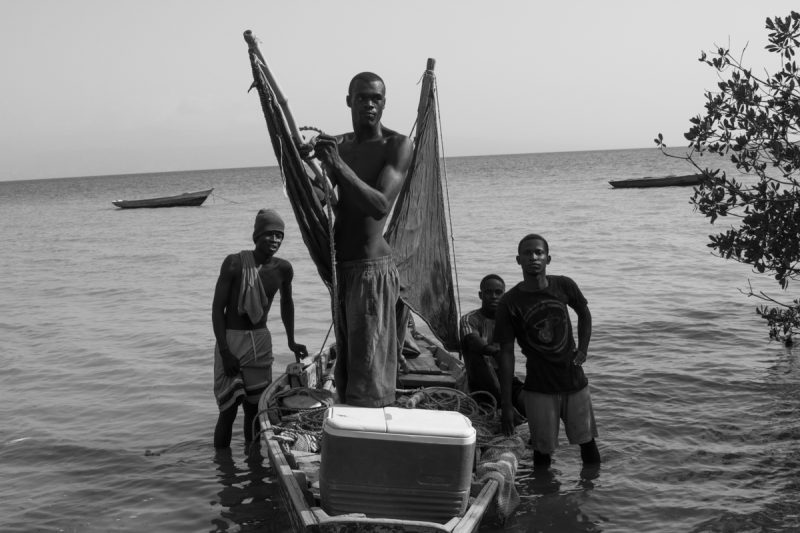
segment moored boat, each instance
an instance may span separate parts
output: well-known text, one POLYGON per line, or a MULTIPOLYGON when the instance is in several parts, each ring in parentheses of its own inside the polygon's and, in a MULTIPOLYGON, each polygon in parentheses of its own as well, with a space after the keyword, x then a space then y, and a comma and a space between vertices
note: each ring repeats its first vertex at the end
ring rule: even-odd
POLYGON ((213 190, 214 188, 206 190, 193 192, 187 192, 177 195, 134 200, 116 200, 111 202, 116 206, 123 209, 138 208, 151 208, 170 207, 193 206, 198 206, 202 205, 213 190))
POLYGON ((690 174, 686 175, 673 175, 661 177, 649 177, 630 179, 608 181, 613 188, 638 188, 657 187, 680 186, 691 186, 700 184, 704 174, 690 174))

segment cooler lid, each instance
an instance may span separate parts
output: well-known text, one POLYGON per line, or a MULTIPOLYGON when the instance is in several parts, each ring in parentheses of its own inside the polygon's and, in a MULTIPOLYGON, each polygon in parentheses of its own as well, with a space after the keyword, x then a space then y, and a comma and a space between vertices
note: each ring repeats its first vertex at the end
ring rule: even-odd
POLYGON ((372 408, 358 407, 343 405, 335 405, 327 409, 324 422, 325 427, 336 430, 383 433, 387 432, 386 420, 383 408, 372 408))
POLYGON ((377 434, 383 434, 387 437, 404 437, 430 439, 438 442, 440 437, 466 442, 474 442, 477 434, 468 417, 456 412, 419 409, 406 409, 397 407, 371 408, 356 407, 344 405, 334 405, 327 410, 324 422, 324 429, 327 433, 341 435, 356 433, 366 436, 367 432, 375 438, 379 438, 377 434))
POLYGON ((395 407, 384 407, 388 432, 393 434, 450 437, 455 438, 467 438, 475 436, 475 431, 469 418, 458 412, 421 409, 407 409, 395 407))

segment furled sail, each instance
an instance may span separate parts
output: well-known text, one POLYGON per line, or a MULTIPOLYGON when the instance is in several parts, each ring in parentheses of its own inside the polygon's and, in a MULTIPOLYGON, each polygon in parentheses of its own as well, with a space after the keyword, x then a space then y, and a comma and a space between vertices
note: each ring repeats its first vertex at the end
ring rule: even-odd
POLYGON ((397 199, 385 237, 391 246, 402 284, 401 297, 406 304, 428 324, 432 331, 448 350, 459 351, 459 343, 457 327, 458 315, 455 298, 447 230, 447 223, 442 184, 442 172, 439 154, 439 138, 434 61, 429 58, 428 67, 423 77, 417 121, 417 131, 412 164, 397 199))
MULTIPOLYGON (((284 180, 285 189, 300 229, 301 235, 321 278, 330 289, 332 285, 332 266, 329 219, 321 202, 312 185, 314 178, 308 174, 294 140, 299 134, 278 85, 272 77, 262 56, 252 33, 249 30, 243 33, 249 49, 249 55, 254 79, 253 86, 257 89, 273 148, 279 163, 284 180)), ((324 180, 318 176, 317 182, 324 180)))

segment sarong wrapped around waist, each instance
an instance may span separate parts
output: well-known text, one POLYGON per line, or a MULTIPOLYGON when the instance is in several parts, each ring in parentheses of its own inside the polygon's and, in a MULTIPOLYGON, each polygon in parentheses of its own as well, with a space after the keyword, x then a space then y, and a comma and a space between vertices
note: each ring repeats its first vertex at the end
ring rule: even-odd
POLYGON ((219 409, 223 411, 235 404, 238 399, 243 397, 250 403, 257 404, 262 393, 272 381, 272 367, 273 359, 271 335, 267 327, 253 330, 226 330, 226 338, 230 351, 240 362, 240 373, 232 377, 225 375, 219 347, 215 345, 214 372, 214 392, 219 409))

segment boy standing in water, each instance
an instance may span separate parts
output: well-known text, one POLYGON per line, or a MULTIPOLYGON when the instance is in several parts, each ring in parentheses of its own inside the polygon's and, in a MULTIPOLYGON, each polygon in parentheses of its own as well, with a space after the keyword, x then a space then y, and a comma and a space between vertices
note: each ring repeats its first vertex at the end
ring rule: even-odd
POLYGON ((254 225, 253 238, 255 249, 228 255, 223 262, 216 285, 212 307, 212 322, 216 343, 214 366, 214 391, 220 412, 214 434, 214 447, 229 448, 232 436, 232 430, 239 404, 243 404, 245 444, 251 444, 253 437, 252 428, 261 394, 272 381, 272 346, 271 335, 266 325, 268 313, 276 292, 280 291, 280 310, 289 345, 298 360, 307 356, 306 346, 294 342, 294 305, 292 295, 293 268, 289 262, 274 256, 284 239, 284 222, 273 209, 262 209, 257 214, 254 225))
POLYGON ((522 392, 531 434, 535 465, 550 465, 552 452, 557 448, 560 420, 564 421, 565 431, 570 443, 580 445, 584 465, 600 463, 600 456, 595 440, 597 432, 587 380, 582 367, 586 359, 592 327, 591 315, 586 300, 575 282, 566 276, 547 275, 546 270, 551 260, 548 242, 540 235, 528 234, 519 242, 517 261, 522 270, 523 280, 504 295, 497 308, 494 338, 500 345, 500 379, 503 429, 506 434, 514 433, 514 423, 512 397, 512 381, 514 366, 514 342, 518 342, 526 359, 526 377, 522 392), (576 348, 567 305, 574 310, 578 318, 578 343, 576 348))

